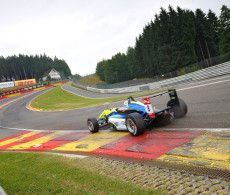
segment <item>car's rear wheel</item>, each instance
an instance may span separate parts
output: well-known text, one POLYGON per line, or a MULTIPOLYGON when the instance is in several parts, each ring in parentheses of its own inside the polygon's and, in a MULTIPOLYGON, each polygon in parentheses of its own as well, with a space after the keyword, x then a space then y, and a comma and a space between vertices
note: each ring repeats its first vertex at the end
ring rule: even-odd
POLYGON ((128 131, 129 131, 132 136, 137 136, 143 133, 144 133, 146 126, 145 128, 145 123, 142 117, 139 113, 130 113, 132 114, 128 114, 126 118, 126 127, 128 131))
POLYGON ((169 113, 165 113, 157 119, 157 122, 159 126, 165 126, 172 123, 173 119, 172 115, 169 113))
POLYGON ((87 124, 89 131, 90 129, 90 132, 94 133, 98 132, 99 128, 99 126, 98 122, 96 118, 90 118, 87 120, 87 124))
POLYGON ((167 104, 167 106, 169 106, 173 108, 174 115, 174 118, 180 118, 185 116, 187 112, 187 106, 185 102, 181 99, 179 97, 179 105, 173 106, 170 100, 167 104))
POLYGON ((153 123, 157 126, 165 126, 171 123, 172 122, 174 117, 173 116, 170 112, 165 111, 163 112, 158 109, 154 109, 154 112, 156 116, 155 121, 154 119, 155 123, 153 123))

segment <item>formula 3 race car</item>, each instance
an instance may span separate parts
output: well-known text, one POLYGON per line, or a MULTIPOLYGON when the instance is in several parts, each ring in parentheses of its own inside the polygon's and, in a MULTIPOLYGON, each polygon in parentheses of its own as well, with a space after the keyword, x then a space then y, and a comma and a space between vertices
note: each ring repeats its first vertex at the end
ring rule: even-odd
POLYGON ((167 91, 147 98, 143 98, 143 103, 139 101, 135 101, 133 97, 129 96, 125 102, 123 107, 112 108, 107 110, 104 110, 98 119, 94 118, 88 118, 87 122, 88 128, 92 133, 96 133, 99 129, 103 127, 110 126, 115 130, 128 130, 132 136, 137 136, 144 133, 145 129, 152 126, 152 125, 157 123, 160 126, 169 124, 176 118, 180 118, 185 116, 187 112, 187 105, 182 99, 178 98, 177 93, 175 89, 171 89, 167 91), (169 94, 170 99, 167 103, 165 108, 161 110, 153 108, 150 101, 150 98, 155 98, 165 94, 169 94))

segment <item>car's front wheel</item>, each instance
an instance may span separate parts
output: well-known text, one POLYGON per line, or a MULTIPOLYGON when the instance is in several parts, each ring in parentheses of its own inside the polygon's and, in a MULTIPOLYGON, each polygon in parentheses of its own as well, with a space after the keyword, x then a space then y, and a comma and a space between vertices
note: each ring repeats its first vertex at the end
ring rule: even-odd
POLYGON ((142 117, 139 113, 130 113, 132 114, 128 114, 126 118, 126 127, 128 131, 129 131, 132 136, 137 136, 143 133, 144 133, 146 126, 145 128, 145 123, 142 117))
POLYGON ((98 122, 96 118, 89 118, 87 121, 87 125, 89 130, 90 130, 91 133, 95 133, 98 132, 99 128, 99 126, 98 122))

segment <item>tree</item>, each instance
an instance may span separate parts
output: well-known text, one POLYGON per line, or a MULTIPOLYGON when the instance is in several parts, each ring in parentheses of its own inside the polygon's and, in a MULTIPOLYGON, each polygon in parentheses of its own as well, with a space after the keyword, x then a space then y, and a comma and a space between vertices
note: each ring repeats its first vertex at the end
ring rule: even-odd
POLYGON ((208 34, 210 47, 211 51, 210 49, 210 56, 215 56, 219 55, 218 46, 219 42, 218 31, 218 18, 215 13, 210 10, 209 9, 207 16, 209 27, 207 30, 209 32, 207 32, 208 34))
POLYGON ((197 63, 204 66, 211 66, 215 63, 218 63, 211 58, 221 54, 222 56, 222 60, 226 61, 230 56, 230 10, 225 5, 221 9, 221 14, 219 18, 210 9, 206 15, 201 9, 197 9, 195 12, 178 7, 175 9, 169 5, 168 10, 161 8, 159 14, 156 14, 154 20, 149 23, 143 28, 143 32, 136 38, 135 47, 128 47, 126 54, 116 53, 111 59, 103 60, 97 64, 96 72, 100 77, 104 81, 111 83, 123 81, 125 79, 153 77, 157 75, 165 74, 178 69, 197 63))
POLYGON ((74 74, 73 76, 72 74, 72 79, 80 80, 82 77, 82 76, 78 74, 74 74))
POLYGON ((71 76, 71 72, 66 62, 55 57, 54 60, 44 54, 39 56, 38 55, 32 56, 33 55, 30 56, 19 54, 19 56, 15 55, 6 57, 7 58, 0 57, 0 80, 2 81, 6 79, 7 80, 20 80, 29 79, 33 78, 40 79, 44 73, 46 71, 53 68, 62 73, 63 77, 66 77, 71 76))
POLYGON ((135 58, 136 60, 136 56, 135 49, 132 47, 128 47, 126 54, 127 58, 127 65, 128 71, 130 75, 131 80, 132 79, 135 78, 135 67, 137 66, 136 62, 135 58))
POLYGON ((46 78, 46 81, 51 81, 51 76, 49 74, 46 78))
POLYGON ((230 54, 228 54, 224 56, 224 54, 230 52, 230 18, 230 9, 225 5, 223 5, 221 9, 221 13, 219 19, 219 31, 218 29, 219 35, 219 52, 221 56, 222 54, 222 61, 224 61, 230 57, 230 54))
POLYGON ((105 75, 104 70, 105 60, 103 59, 102 61, 97 63, 96 70, 96 74, 99 75, 100 79, 103 81, 105 81, 105 75))

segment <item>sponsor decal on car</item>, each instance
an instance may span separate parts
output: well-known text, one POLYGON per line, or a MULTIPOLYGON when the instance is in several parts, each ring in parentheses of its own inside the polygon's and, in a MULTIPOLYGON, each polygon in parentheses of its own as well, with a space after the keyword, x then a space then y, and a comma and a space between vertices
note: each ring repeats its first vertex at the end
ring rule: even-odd
POLYGON ((151 98, 143 98, 143 102, 145 106, 145 109, 148 114, 150 118, 155 118, 155 114, 154 114, 150 99, 151 98))

